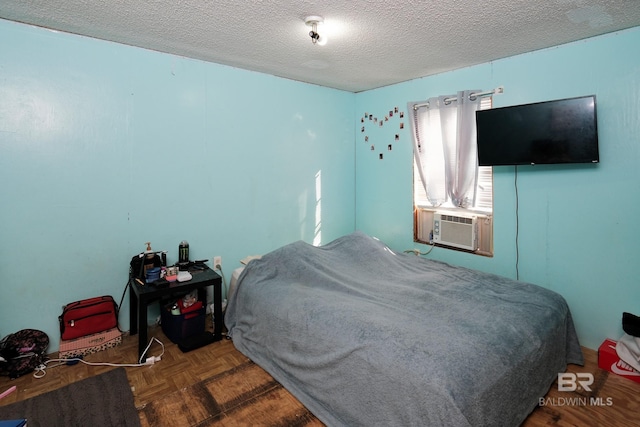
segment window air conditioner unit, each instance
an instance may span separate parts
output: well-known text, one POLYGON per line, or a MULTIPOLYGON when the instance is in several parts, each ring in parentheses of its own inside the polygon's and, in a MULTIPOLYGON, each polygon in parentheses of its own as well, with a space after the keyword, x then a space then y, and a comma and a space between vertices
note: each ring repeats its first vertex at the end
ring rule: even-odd
POLYGON ((436 212, 433 216, 433 239, 434 243, 446 245, 468 250, 475 251, 478 249, 478 217, 474 215, 470 216, 436 212))

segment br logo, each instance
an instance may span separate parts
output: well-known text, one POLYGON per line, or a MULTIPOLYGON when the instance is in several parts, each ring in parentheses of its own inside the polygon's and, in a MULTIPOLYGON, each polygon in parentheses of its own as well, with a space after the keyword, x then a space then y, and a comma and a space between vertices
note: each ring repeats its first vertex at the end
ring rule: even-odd
POLYGON ((576 391, 579 387, 587 391, 592 391, 589 386, 594 383, 594 378, 593 374, 589 373, 579 373, 575 374, 573 373, 568 372, 564 373, 558 373, 558 391, 576 391))

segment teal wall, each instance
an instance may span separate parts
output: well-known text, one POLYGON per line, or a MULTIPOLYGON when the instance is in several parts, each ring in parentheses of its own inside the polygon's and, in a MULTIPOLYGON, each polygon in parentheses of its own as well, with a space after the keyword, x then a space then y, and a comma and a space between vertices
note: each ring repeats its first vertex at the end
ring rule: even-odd
MULTIPOLYGON (((490 89, 503 84, 506 92, 494 98, 495 107, 590 94, 597 95, 601 164, 594 166, 542 166, 518 168, 520 279, 556 290, 569 301, 583 346, 596 348, 605 337, 620 338, 622 310, 640 314, 640 288, 636 279, 635 244, 640 236, 639 136, 640 132, 640 27, 634 29, 373 90, 354 94, 190 59, 42 29, 0 20, 0 47, 0 179, 0 336, 28 327, 48 332, 54 352, 58 345, 57 318, 65 302, 109 293, 119 301, 127 279, 128 260, 150 240, 154 248, 169 250, 169 262, 176 262, 178 242, 189 240, 193 259, 221 255, 226 279, 244 256, 263 253, 297 239, 323 244, 357 228, 379 237, 396 250, 422 248, 412 240, 412 152, 408 118, 388 114, 397 107, 406 114, 406 103, 467 88, 490 89), (379 122, 364 120, 365 113, 373 115, 379 122)), ((495 257, 489 258, 435 248, 430 257, 516 278, 514 167, 494 168, 495 257)), ((123 330, 129 329, 127 298, 119 321, 123 330)))
MULTIPOLYGON (((193 260, 220 255, 227 280, 244 256, 263 253, 295 240, 324 243, 354 230, 354 201, 353 94, 223 66, 0 20, 0 107, 0 332, 2 336, 22 328, 43 329, 51 339, 50 351, 58 350, 59 338, 57 318, 64 303, 109 293, 119 302, 124 291, 130 259, 150 240, 154 249, 168 249, 168 262, 176 262, 179 241, 187 239, 193 260)), ((129 330, 128 294, 119 317, 122 330, 129 330)))
MULTIPOLYGON (((640 237, 640 80, 640 28, 633 29, 492 62, 361 93, 356 95, 356 228, 377 236, 397 250, 427 247, 412 243, 412 149, 409 129, 402 130, 401 139, 381 161, 375 153, 384 151, 392 133, 382 129, 368 130, 383 149, 372 152, 369 144, 363 143, 360 120, 366 111, 380 114, 396 104, 406 110, 406 103, 465 89, 489 90, 503 84, 506 93, 493 97, 496 107, 592 94, 596 94, 601 164, 596 165, 564 166, 520 166, 517 172, 519 236, 519 278, 557 291, 568 300, 582 345, 595 349, 607 337, 617 339, 622 335, 621 318, 623 310, 640 314, 640 286, 636 248, 640 237)), ((516 278, 516 203, 514 167, 495 167, 494 172, 494 258, 489 258, 436 248, 429 257, 516 278)))

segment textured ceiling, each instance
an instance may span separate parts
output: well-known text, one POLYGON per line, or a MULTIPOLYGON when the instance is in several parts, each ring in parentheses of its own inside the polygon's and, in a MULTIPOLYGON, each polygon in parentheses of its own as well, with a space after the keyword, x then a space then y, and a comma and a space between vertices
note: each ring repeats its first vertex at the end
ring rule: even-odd
POLYGON ((640 25, 640 0, 493 0, 471 1, 449 0, 348 1, 342 0, 309 1, 301 0, 210 1, 194 0, 1 0, 0 17, 10 20, 266 73, 291 79, 354 92, 366 90, 561 44, 640 25), (304 19, 307 15, 322 15, 326 23, 317 31, 328 39, 326 46, 312 45, 304 19))

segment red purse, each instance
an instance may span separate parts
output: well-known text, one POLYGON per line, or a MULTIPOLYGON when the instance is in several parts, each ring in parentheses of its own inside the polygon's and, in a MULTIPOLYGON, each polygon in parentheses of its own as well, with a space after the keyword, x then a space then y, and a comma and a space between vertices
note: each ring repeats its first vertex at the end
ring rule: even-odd
POLYGON ((104 331, 118 326, 117 317, 117 304, 111 296, 101 296, 78 301, 67 304, 63 309, 62 315, 59 318, 61 337, 62 340, 69 340, 104 331))

